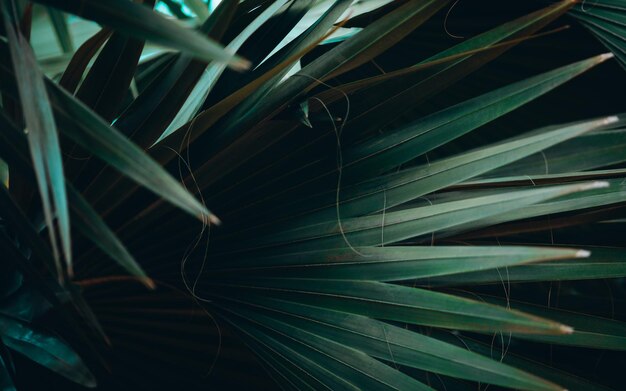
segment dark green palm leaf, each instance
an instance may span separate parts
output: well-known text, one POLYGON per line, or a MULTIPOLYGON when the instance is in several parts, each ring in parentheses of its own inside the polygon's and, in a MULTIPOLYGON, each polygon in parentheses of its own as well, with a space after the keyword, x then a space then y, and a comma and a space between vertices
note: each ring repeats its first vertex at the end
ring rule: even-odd
POLYGON ((626 6, 620 0, 599 0, 589 4, 583 2, 572 9, 571 14, 581 22, 581 24, 591 31, 604 45, 614 53, 623 67, 626 67, 626 6))
POLYGON ((197 33, 182 27, 158 14, 139 4, 124 0, 113 0, 105 2, 94 0, 37 0, 36 2, 65 11, 115 29, 137 38, 148 40, 160 44, 176 48, 208 62, 214 60, 226 63, 235 68, 245 69, 249 66, 246 61, 226 51, 218 44, 197 33))
POLYGON ((557 390, 561 388, 528 374, 469 351, 414 332, 360 315, 348 314, 313 306, 302 305, 287 301, 268 298, 259 296, 245 299, 257 308, 262 308, 264 312, 285 322, 347 345, 383 360, 397 364, 443 374, 447 374, 468 379, 532 390, 557 390))
POLYGON ((79 350, 105 389, 121 384, 128 388, 222 389, 351 390, 474 389, 483 385, 527 390, 599 389, 615 386, 626 345, 624 285, 626 270, 620 232, 626 219, 625 120, 619 97, 611 97, 625 76, 615 64, 595 65, 624 56, 624 7, 617 0, 558 1, 540 10, 520 1, 502 6, 433 0, 285 0, 165 1, 36 0, 33 10, 21 2, 3 2, 0 49, 0 160, 6 163, 0 197, 0 265, 0 387, 40 388, 36 364, 10 356, 14 350, 80 384, 93 387, 94 377, 75 352, 79 350), (41 76, 28 44, 31 10, 35 26, 31 39, 37 55, 57 30, 69 52, 60 58, 40 58, 45 64, 69 64, 60 80, 41 76), (73 281, 62 287, 54 279, 54 245, 75 256, 73 281), (567 28, 555 20, 567 12, 585 28, 567 28), (72 241, 62 234, 68 216, 72 218, 72 241), (39 18, 40 5, 48 7, 56 19, 39 18), (247 64, 243 56, 256 66, 247 73, 235 72, 247 64), (52 190, 67 192, 58 206, 52 190), (463 40, 445 32, 453 30, 471 36, 463 40), (224 220, 220 227, 205 203, 224 220), (213 374, 200 379, 193 368, 213 374), (69 41, 79 47, 72 57, 69 41), (55 237, 47 244, 45 228, 55 237))
POLYGON ((9 348, 18 352, 28 357, 38 363, 81 385, 92 388, 96 386, 95 380, 92 374, 82 361, 80 357, 64 342, 58 338, 34 328, 25 322, 19 319, 8 316, 4 314, 0 314, 0 331, 3 341, 9 348))
POLYGON ((60 265, 59 242, 67 265, 67 272, 72 275, 72 258, 69 215, 60 148, 56 126, 51 107, 44 83, 44 78, 35 60, 32 50, 19 30, 13 17, 16 13, 13 3, 2 2, 2 10, 4 23, 9 42, 12 63, 15 74, 24 113, 25 129, 37 178, 37 182, 45 215, 45 219, 55 257, 58 277, 61 281, 64 275, 60 265))

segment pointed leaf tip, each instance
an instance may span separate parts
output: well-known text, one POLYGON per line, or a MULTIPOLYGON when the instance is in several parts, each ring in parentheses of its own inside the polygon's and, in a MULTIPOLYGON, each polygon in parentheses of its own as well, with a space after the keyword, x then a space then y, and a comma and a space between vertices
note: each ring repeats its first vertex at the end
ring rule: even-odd
POLYGON ((229 65, 231 69, 241 72, 249 70, 251 68, 252 64, 250 61, 242 58, 236 58, 238 59, 232 61, 229 65))
POLYGON ((207 214, 209 223, 213 224, 217 226, 221 225, 222 223, 222 221, 215 215, 211 213, 209 213, 207 214))
POLYGON ((578 258, 588 258, 591 254, 591 252, 587 250, 580 250, 576 252, 575 257, 578 258))
POLYGON ((596 189, 607 188, 610 186, 609 182, 605 181, 594 181, 587 184, 583 184, 580 186, 580 190, 583 191, 596 189))
POLYGON ((156 289, 156 285, 154 281, 150 278, 146 277, 147 278, 142 278, 141 281, 147 288, 151 290, 155 290, 156 289))
POLYGON ((603 62, 614 57, 614 55, 612 52, 608 52, 597 56, 598 60, 598 64, 599 63, 603 62))

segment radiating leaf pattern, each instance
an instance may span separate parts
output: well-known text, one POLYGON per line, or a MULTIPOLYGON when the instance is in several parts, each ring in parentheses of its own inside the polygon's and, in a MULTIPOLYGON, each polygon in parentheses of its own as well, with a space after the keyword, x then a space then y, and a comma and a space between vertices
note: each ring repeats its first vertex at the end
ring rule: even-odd
POLYGON ((496 25, 487 14, 474 19, 472 12, 487 6, 442 0, 294 0, 154 1, 36 0, 33 8, 22 9, 23 2, 3 1, 0 47, 0 162, 7 162, 0 194, 0 287, 0 390, 38 385, 36 376, 25 378, 29 361, 12 359, 14 352, 35 363, 31 372, 49 370, 85 387, 114 387, 168 389, 280 388, 287 390, 405 390, 509 388, 527 390, 603 390, 616 382, 602 374, 623 361, 626 342, 623 293, 626 264, 620 234, 626 220, 625 114, 604 89, 574 90, 605 72, 613 78, 606 91, 624 84, 608 61, 624 61, 624 8, 619 1, 558 1, 541 8, 525 3, 496 25), (41 59, 47 77, 40 72, 31 48, 41 54, 41 31, 47 31, 64 55, 41 59), (576 46, 542 47, 590 32, 610 51, 576 46), (567 12, 586 28, 571 32, 558 19, 567 12), (446 32, 458 21, 472 34, 463 40, 446 32), (551 51, 568 54, 567 60, 551 59, 551 51))
POLYGON ((571 14, 580 21, 582 25, 592 32, 607 48, 613 52, 622 66, 626 68, 626 6, 620 0, 599 0, 597 1, 583 1, 571 10, 571 14))

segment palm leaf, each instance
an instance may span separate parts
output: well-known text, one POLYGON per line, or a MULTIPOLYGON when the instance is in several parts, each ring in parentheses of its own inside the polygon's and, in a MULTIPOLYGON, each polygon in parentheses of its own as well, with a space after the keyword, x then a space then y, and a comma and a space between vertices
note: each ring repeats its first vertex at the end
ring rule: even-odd
POLYGON ((622 67, 626 67, 626 8, 620 1, 612 0, 599 0, 592 4, 581 3, 571 10, 571 14, 580 21, 582 25, 588 29, 609 49, 615 54, 622 67))
POLYGON ((115 0, 104 3, 93 0, 72 0, 68 1, 50 0, 39 0, 36 2, 88 19, 138 38, 152 41, 156 43, 176 48, 208 62, 214 60, 226 63, 235 68, 244 69, 248 66, 246 61, 227 52, 218 44, 197 33, 179 26, 141 5, 123 0, 115 0))
POLYGON ((11 54, 11 59, 16 75, 20 98, 24 112, 24 117, 31 155, 36 174, 39 191, 44 209, 46 223, 55 257, 58 278, 63 280, 63 273, 61 269, 57 238, 59 236, 62 251, 66 261, 68 274, 72 275, 72 259, 69 216, 63 171, 61 154, 55 122, 43 79, 30 47, 15 25, 12 16, 17 11, 6 2, 2 6, 3 20, 9 40, 9 47, 11 54))
MULTIPOLYGON (((344 313, 313 306, 295 304, 291 302, 263 297, 256 297, 246 300, 254 305, 255 310, 261 310, 266 314, 265 319, 270 316, 308 331, 342 343, 377 358, 397 364, 443 374, 447 374, 470 380, 484 381, 490 384, 499 384, 515 388, 537 390, 541 389, 552 390, 560 387, 480 355, 430 337, 363 316, 344 313)), ((248 311, 250 317, 257 318, 248 311)))
POLYGON ((586 246, 591 255, 583 259, 576 259, 564 261, 544 262, 533 264, 523 265, 507 268, 506 271, 494 269, 487 272, 471 272, 433 278, 422 282, 427 284, 440 285, 500 284, 504 273, 508 281, 515 282, 534 281, 562 281, 588 279, 620 278, 626 276, 626 267, 623 248, 599 248, 586 246))
POLYGON ((494 331, 506 331, 527 334, 557 335, 572 333, 569 326, 505 308, 455 296, 422 289, 369 281, 265 278, 259 278, 249 282, 244 279, 234 280, 230 283, 210 282, 217 289, 222 288, 231 296, 235 290, 243 291, 252 290, 257 294, 291 300, 296 300, 300 303, 319 306, 343 312, 357 314, 373 318, 397 321, 407 323, 455 329, 487 332, 494 331))
MULTIPOLYGON (((613 66, 593 67, 623 53, 623 7, 612 0, 581 3, 563 0, 523 16, 511 9, 509 23, 486 27, 471 15, 485 5, 467 6, 442 0, 284 1, 253 0, 212 2, 177 0, 154 2, 36 0, 58 14, 73 13, 65 39, 82 46, 75 53, 44 61, 52 78, 37 77, 49 120, 59 128, 66 175, 56 176, 68 194, 76 282, 63 288, 49 277, 53 250, 42 238, 42 207, 37 201, 37 165, 29 155, 29 142, 20 131, 28 110, 19 76, 29 72, 35 60, 16 52, 30 29, 30 13, 3 3, 12 36, 0 41, 0 158, 7 163, 11 182, 0 193, 0 246, 9 259, 0 265, 6 282, 0 298, 0 324, 9 324, 0 333, 0 371, 21 384, 22 360, 14 371, 9 349, 19 350, 70 379, 89 386, 93 376, 69 346, 88 346, 85 361, 98 366, 100 346, 93 346, 65 308, 67 301, 110 346, 98 373, 108 373, 112 382, 150 388, 198 388, 190 369, 212 358, 201 341, 219 357, 206 386, 233 388, 253 379, 255 388, 307 389, 475 389, 477 383, 526 390, 602 389, 615 383, 606 369, 619 365, 624 349, 623 299, 611 298, 611 318, 602 311, 597 278, 621 295, 625 271, 619 234, 624 222, 624 115, 608 93, 622 82, 613 66), (476 34, 453 45, 441 30, 454 22, 476 34), (32 325, 52 319, 61 327, 72 326, 64 341, 32 325), (588 30, 563 27, 540 31, 568 11, 588 30), (578 96, 576 88, 594 82, 604 71, 614 82, 578 96), (40 336, 35 347, 16 342, 16 329, 40 336), (256 358, 276 384, 257 384, 256 358), (601 55, 601 44, 589 48, 588 31, 613 52, 601 55), (246 63, 243 56, 256 66, 246 74, 234 71, 246 63), (598 375, 585 379, 577 377, 595 365, 598 375), (598 365, 585 348, 607 356, 598 365), (55 76, 66 61, 71 60, 59 82, 55 76), (553 53, 567 53, 567 61, 555 60, 553 53), (197 324, 212 317, 215 325, 197 324), (205 203, 224 220, 219 222, 205 203)), ((42 26, 35 7, 34 51, 43 53, 42 26)))
MULTIPOLYGON (((80 194, 76 192, 72 186, 68 186, 69 207, 75 221, 81 232, 97 244, 126 270, 136 275, 149 286, 153 286, 152 280, 147 279, 142 269, 110 229, 84 200, 80 194)), ((0 114, 0 120, 4 128, 10 131, 1 133, 4 149, 0 149, 0 153, 10 160, 11 166, 31 181, 35 180, 32 165, 28 163, 25 140, 15 131, 13 123, 0 114)), ((50 259, 46 246, 41 241, 27 219, 13 208, 12 212, 5 217, 15 224, 16 230, 29 245, 37 261, 44 264, 50 259)), ((6 205, 11 202, 10 198, 3 195, 0 199, 6 205)))
POLYGON ((96 386, 95 380, 92 374, 79 357, 65 342, 53 336, 34 328, 25 322, 4 314, 0 314, 0 332, 3 337, 3 342, 11 349, 19 352, 25 355, 34 361, 81 385, 92 388, 96 386))

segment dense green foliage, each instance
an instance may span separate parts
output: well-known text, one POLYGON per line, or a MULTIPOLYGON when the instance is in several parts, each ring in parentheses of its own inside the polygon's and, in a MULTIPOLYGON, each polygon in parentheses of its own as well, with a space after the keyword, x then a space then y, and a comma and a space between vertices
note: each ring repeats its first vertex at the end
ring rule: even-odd
MULTIPOLYGON (((454 6, 448 0, 242 0, 204 1, 53 0, 0 0, 2 20, 0 27, 0 168, 4 185, 0 185, 0 390, 40 385, 19 369, 36 370, 24 357, 60 375, 58 384, 106 388, 203 388, 208 384, 188 373, 222 365, 217 387, 240 383, 259 388, 357 390, 473 389, 484 384, 524 390, 600 389, 614 385, 613 379, 585 379, 571 358, 555 364, 552 348, 562 345, 588 369, 597 361, 587 350, 609 355, 623 365, 626 340, 623 298, 610 296, 612 312, 598 311, 599 286, 624 292, 626 249, 617 233, 624 228, 626 185, 626 119, 623 88, 615 106, 589 117, 542 106, 543 99, 590 70, 626 62, 626 5, 616 0, 554 2, 450 44, 445 26, 454 6), (570 47, 572 61, 461 94, 456 86, 515 47, 560 34, 566 17, 611 51, 586 57, 570 47), (45 58, 43 27, 58 39, 59 54, 45 58), (530 106, 530 118, 509 128, 507 116, 530 106), (254 371, 260 365, 275 383, 258 382, 254 371), (408 54, 406 44, 417 40, 424 48, 408 54), (574 230, 594 231, 582 240, 574 230), (432 22, 445 24, 433 35, 432 22), (568 239, 554 241, 555 230, 568 239)), ((575 89, 575 100, 599 100, 604 91, 575 89)), ((626 73, 613 71, 615 86, 626 86, 626 73)))

